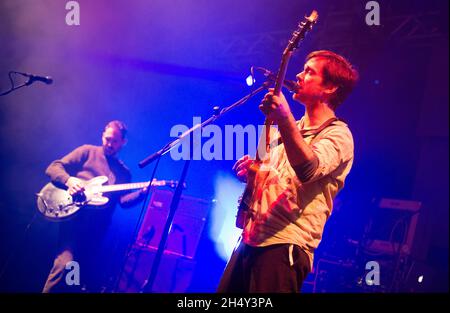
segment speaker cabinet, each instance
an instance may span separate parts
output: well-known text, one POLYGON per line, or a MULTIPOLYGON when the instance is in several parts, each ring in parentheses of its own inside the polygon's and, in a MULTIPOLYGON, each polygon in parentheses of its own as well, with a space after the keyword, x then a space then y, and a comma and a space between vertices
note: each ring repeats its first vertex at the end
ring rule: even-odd
MULTIPOLYGON (((165 251, 178 255, 193 259, 195 255, 210 207, 210 203, 202 199, 186 196, 182 196, 175 214, 170 232, 167 239, 165 251)), ((161 240, 162 232, 166 223, 173 194, 173 192, 164 190, 156 190, 152 195, 151 199, 137 237, 137 243, 141 246, 157 249, 161 240)))
MULTIPOLYGON (((211 205, 210 201, 186 196, 182 196, 175 214, 160 263, 157 270, 157 275, 153 284, 152 292, 177 293, 185 292, 190 284, 196 263, 195 256, 197 249, 211 205)), ((117 292, 129 292, 133 293, 142 292, 150 275, 153 264, 153 260, 156 254, 167 219, 174 192, 166 190, 155 190, 152 194, 147 210, 140 227, 136 241, 128 255, 123 269, 120 274, 117 292)))

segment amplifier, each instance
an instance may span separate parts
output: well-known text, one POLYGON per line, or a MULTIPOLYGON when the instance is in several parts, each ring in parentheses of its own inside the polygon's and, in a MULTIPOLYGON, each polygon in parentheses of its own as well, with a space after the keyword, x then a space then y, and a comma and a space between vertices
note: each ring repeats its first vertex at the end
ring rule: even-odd
MULTIPOLYGON (((173 220, 171 230, 168 236, 165 251, 178 255, 193 259, 195 255, 204 227, 206 219, 211 207, 211 202, 206 200, 182 195, 179 204, 173 220)), ((154 248, 158 248, 167 219, 173 195, 173 191, 163 190, 155 190, 152 195, 144 218, 139 231, 136 242, 142 247, 154 248)))

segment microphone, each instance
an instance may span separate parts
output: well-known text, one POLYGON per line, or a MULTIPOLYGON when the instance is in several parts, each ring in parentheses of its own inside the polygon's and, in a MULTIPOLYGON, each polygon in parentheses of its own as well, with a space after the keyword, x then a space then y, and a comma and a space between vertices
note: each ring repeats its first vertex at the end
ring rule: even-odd
MULTIPOLYGON (((294 81, 285 79, 283 82, 283 84, 290 92, 295 93, 299 89, 299 85, 294 81)), ((264 76, 268 78, 268 80, 273 81, 275 81, 277 77, 278 76, 269 70, 262 67, 255 67, 253 68, 263 73, 264 76)))
POLYGON ((20 74, 24 76, 29 78, 27 82, 26 81, 26 85, 29 85, 36 81, 40 81, 46 84, 51 84, 53 83, 53 79, 49 76, 40 76, 27 73, 17 72, 14 73, 20 74))

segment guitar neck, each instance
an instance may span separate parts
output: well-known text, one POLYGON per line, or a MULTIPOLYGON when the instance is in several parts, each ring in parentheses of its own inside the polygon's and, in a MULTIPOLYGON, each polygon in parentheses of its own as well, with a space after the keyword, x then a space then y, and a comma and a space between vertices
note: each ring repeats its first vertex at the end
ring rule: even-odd
MULTIPOLYGON (((264 136, 261 136, 259 140, 258 147, 256 155, 256 161, 259 162, 265 158, 260 156, 265 156, 269 153, 270 149, 270 128, 273 122, 266 118, 264 124, 264 136)), ((286 73, 289 60, 292 54, 287 48, 283 53, 281 62, 275 83, 274 90, 274 95, 280 95, 286 73)))
POLYGON ((148 182, 137 182, 139 183, 135 183, 121 184, 111 185, 101 186, 101 192, 110 192, 128 190, 139 189, 144 188, 149 186, 151 184, 148 182))
MULTIPOLYGON (((286 74, 288 64, 293 52, 297 47, 299 42, 304 36, 307 31, 316 23, 318 16, 317 11, 313 10, 309 17, 306 17, 304 22, 300 23, 298 29, 294 32, 292 37, 284 51, 282 57, 280 66, 277 75, 273 93, 276 97, 280 95, 283 84, 286 74)), ((270 126, 272 125, 272 121, 271 121, 266 118, 264 128, 264 135, 259 138, 258 146, 256 156, 256 161, 259 163, 270 151, 270 126)))
POLYGON ((283 52, 283 53, 281 62, 277 76, 275 83, 274 90, 274 95, 278 96, 279 95, 280 95, 283 84, 285 78, 288 65, 291 55, 292 57, 292 52, 287 49, 283 52))

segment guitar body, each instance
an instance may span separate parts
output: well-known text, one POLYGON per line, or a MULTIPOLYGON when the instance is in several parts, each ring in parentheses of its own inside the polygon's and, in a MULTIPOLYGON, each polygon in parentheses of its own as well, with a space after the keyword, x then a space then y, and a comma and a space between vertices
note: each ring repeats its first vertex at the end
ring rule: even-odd
POLYGON ((243 229, 245 226, 249 209, 252 202, 253 197, 253 193, 255 189, 255 181, 256 175, 259 170, 259 164, 255 162, 248 168, 247 179, 247 183, 244 191, 242 195, 239 200, 238 210, 236 217, 236 227, 243 229))
POLYGON ((106 204, 109 200, 108 198, 103 196, 100 187, 109 180, 106 176, 99 176, 93 178, 85 183, 84 192, 71 196, 68 191, 56 186, 51 182, 45 185, 38 194, 37 205, 39 212, 43 214, 48 219, 56 221, 64 220, 70 217, 79 211, 83 207, 87 205, 98 206, 106 204))

